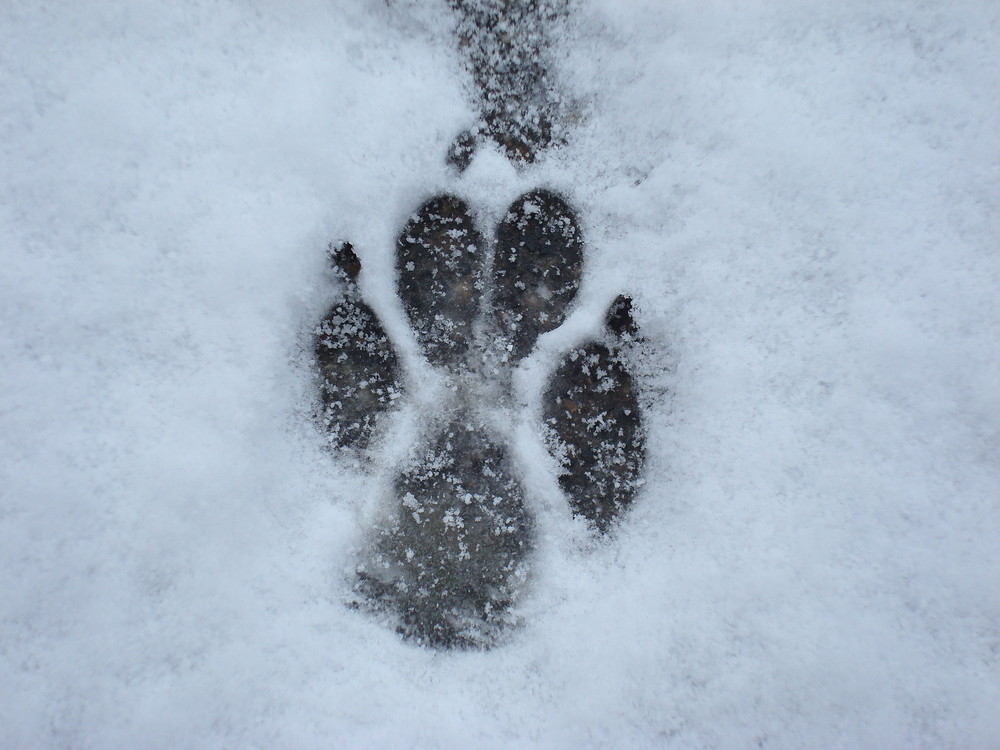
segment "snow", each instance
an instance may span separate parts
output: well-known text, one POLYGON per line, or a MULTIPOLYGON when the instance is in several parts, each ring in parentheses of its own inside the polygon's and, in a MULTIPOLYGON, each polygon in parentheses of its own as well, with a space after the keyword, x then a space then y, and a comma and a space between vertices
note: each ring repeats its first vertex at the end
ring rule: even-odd
POLYGON ((568 146, 520 173, 488 149, 457 179, 443 163, 450 142, 474 117, 442 6, 412 2, 135 2, 7 4, 0 13, 0 570, 0 745, 7 747, 355 747, 996 748, 1000 734, 1000 508, 998 344, 998 15, 989 0, 695 3, 582 0, 559 35, 560 79, 577 100, 580 119, 568 146), (525 408, 512 428, 541 535, 521 631, 490 652, 439 653, 407 644, 368 615, 346 608, 350 567, 435 386, 391 289, 394 240, 413 208, 442 189, 465 196, 488 232, 516 196, 540 186, 563 191, 579 210, 589 255, 578 307, 563 328, 548 334, 514 379, 525 408), (648 386, 648 478, 633 512, 606 544, 590 540, 566 509, 534 423, 546 375, 564 350, 595 332, 608 303, 622 290, 635 295, 637 319, 655 354, 635 364, 648 386), (411 392, 385 455, 367 467, 330 459, 307 417, 313 393, 307 337, 335 293, 323 272, 327 242, 350 238, 365 265, 361 284, 408 363, 411 392))

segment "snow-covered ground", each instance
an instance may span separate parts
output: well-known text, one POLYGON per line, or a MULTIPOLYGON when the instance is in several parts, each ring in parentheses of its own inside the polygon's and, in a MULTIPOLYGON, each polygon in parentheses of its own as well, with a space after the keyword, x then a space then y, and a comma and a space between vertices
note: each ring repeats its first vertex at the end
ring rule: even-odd
POLYGON ((443 164, 448 143, 473 117, 441 6, 413 1, 301 0, 293 2, 5 2, 0 14, 0 740, 2 748, 353 747, 1000 748, 1000 362, 999 358, 1000 7, 988 0, 581 1, 558 39, 562 76, 582 114, 571 144, 522 174, 488 150, 457 180, 443 164), (366 266, 365 291, 410 360, 416 347, 392 292, 393 239, 418 203, 442 189, 469 197, 487 227, 517 194, 540 185, 564 191, 579 208, 588 243, 588 268, 577 312, 524 366, 517 380, 529 416, 515 428, 542 536, 521 631, 492 652, 438 653, 406 643, 367 615, 344 607, 353 558, 386 478, 328 458, 307 416, 314 385, 308 362, 308 332, 331 299, 323 252, 329 239, 352 239, 366 266), (557 353, 595 328, 608 300, 628 290, 659 361, 642 363, 651 396, 648 479, 634 511, 607 545, 588 544, 559 500, 548 457, 537 454, 531 407, 557 353))

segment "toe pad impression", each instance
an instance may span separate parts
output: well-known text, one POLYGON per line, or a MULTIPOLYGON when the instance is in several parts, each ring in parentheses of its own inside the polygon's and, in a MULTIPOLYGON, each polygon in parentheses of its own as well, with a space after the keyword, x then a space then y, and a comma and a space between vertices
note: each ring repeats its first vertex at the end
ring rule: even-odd
POLYGON ((464 358, 472 342, 474 322, 480 309, 483 291, 482 268, 482 237, 476 230, 467 206, 463 201, 453 196, 444 195, 430 199, 410 218, 397 242, 396 264, 398 292, 404 308, 423 351, 432 364, 458 366, 464 358))
POLYGON ((592 341, 570 353, 551 377, 543 402, 543 418, 549 430, 550 445, 561 466, 560 485, 569 498, 574 514, 585 518, 603 534, 632 502, 642 481, 641 474, 645 458, 645 436, 635 385, 623 359, 622 342, 630 341, 636 329, 630 314, 631 301, 626 297, 619 297, 612 306, 606 321, 609 334, 616 339, 611 342, 592 341))
POLYGON ((583 244, 580 229, 574 212, 561 197, 547 190, 535 190, 519 198, 509 209, 497 229, 493 279, 495 287, 492 308, 492 316, 500 337, 507 343, 511 362, 517 362, 531 351, 539 335, 557 327, 565 320, 569 307, 579 288, 583 263, 583 244))

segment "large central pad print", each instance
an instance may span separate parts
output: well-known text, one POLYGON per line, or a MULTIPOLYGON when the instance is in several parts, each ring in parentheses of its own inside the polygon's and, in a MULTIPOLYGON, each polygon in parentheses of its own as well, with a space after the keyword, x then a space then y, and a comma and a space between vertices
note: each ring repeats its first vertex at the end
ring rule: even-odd
MULTIPOLYGON (((393 480, 393 507, 370 537, 369 549, 356 568, 354 605, 383 614, 407 639, 436 648, 490 647, 516 620, 514 609, 530 578, 535 523, 525 498, 530 496, 504 436, 490 419, 500 403, 510 404, 511 371, 533 350, 539 337, 563 324, 583 278, 584 245, 577 216, 564 198, 549 190, 534 190, 513 201, 487 244, 462 199, 447 194, 426 200, 405 223, 396 245, 396 289, 423 356, 449 379, 457 396, 434 416, 427 441, 393 480)), ((560 470, 559 483, 572 510, 598 534, 606 533, 632 502, 640 485, 645 443, 637 391, 627 366, 627 350, 638 337, 629 299, 621 295, 612 305, 600 335, 567 353, 544 389, 540 430, 560 470)), ((346 243, 332 253, 344 294, 316 328, 315 353, 320 375, 321 405, 318 418, 335 450, 372 449, 383 417, 404 394, 398 354, 373 310, 362 300, 357 281, 361 262, 346 243)))

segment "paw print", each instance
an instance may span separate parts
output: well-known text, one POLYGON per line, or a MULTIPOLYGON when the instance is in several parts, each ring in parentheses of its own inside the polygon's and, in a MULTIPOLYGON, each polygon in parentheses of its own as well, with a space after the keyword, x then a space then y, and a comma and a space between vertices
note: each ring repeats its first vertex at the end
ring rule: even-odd
MULTIPOLYGON (((534 190, 512 203, 489 241, 478 230, 466 203, 447 194, 429 199, 409 219, 396 242, 396 289, 423 356, 451 385, 452 402, 436 404, 427 438, 393 480, 394 506, 371 536, 369 551, 356 569, 355 606, 383 613, 406 638, 437 648, 491 646, 515 620, 512 609, 530 577, 535 525, 520 472, 511 457, 508 435, 498 423, 512 407, 511 373, 533 349, 539 336, 562 325, 580 286, 585 248, 576 214, 561 196, 546 190, 534 190)), ((572 510, 598 533, 606 533, 631 503, 640 484, 644 453, 644 433, 636 390, 624 351, 638 339, 629 299, 621 295, 610 307, 601 336, 567 353, 544 389, 540 430, 560 469, 559 483, 572 510)), ((345 292, 316 328, 315 353, 320 375, 320 422, 332 447, 339 450, 372 449, 381 421, 404 394, 401 361, 374 311, 363 301, 357 282, 361 264, 351 245, 341 245, 331 255, 345 292)))

